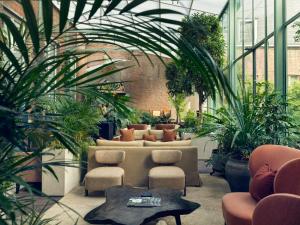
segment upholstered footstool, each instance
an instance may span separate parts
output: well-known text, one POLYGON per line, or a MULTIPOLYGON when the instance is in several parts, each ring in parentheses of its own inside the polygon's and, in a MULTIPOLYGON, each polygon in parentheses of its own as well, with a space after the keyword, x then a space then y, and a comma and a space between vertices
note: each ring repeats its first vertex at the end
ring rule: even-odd
POLYGON ((102 166, 91 170, 86 174, 85 179, 85 195, 87 196, 89 191, 103 191, 110 187, 119 185, 123 185, 124 174, 124 170, 117 165, 124 161, 125 157, 125 151, 119 151, 111 150, 109 151, 97 151, 95 154, 96 162, 100 163, 102 166))
POLYGON ((152 153, 152 160, 156 163, 160 165, 151 169, 149 172, 149 189, 158 188, 169 188, 179 190, 183 190, 185 196, 186 194, 186 183, 185 174, 182 169, 178 167, 173 165, 174 164, 180 161, 182 156, 182 152, 178 150, 153 150, 152 153))

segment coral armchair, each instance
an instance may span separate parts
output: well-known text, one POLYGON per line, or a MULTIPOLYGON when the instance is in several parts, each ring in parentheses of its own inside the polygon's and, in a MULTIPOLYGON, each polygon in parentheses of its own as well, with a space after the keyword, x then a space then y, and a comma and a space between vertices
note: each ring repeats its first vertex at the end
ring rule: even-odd
POLYGON ((251 177, 253 177, 260 167, 268 163, 272 169, 277 171, 277 172, 274 182, 274 194, 269 196, 258 202, 255 201, 249 193, 241 193, 239 192, 226 194, 223 198, 222 205, 224 218, 227 225, 300 225, 300 151, 285 146, 273 145, 263 145, 254 150, 249 161, 249 168, 251 177))

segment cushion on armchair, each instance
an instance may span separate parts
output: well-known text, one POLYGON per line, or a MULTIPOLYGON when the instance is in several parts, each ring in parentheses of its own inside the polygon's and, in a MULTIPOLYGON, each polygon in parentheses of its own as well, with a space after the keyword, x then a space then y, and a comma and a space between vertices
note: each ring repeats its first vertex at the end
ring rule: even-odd
POLYGON ((250 193, 253 198, 257 201, 259 201, 265 197, 266 197, 274 193, 274 181, 276 173, 276 171, 273 171, 268 164, 266 164, 260 168, 256 173, 253 178, 250 185, 250 193))

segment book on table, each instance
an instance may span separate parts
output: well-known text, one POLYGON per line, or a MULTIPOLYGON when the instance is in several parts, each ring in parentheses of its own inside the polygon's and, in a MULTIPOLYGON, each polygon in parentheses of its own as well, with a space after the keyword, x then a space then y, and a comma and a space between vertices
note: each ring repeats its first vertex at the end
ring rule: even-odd
POLYGON ((128 201, 127 206, 130 207, 157 207, 161 206, 161 198, 155 197, 131 197, 128 201))

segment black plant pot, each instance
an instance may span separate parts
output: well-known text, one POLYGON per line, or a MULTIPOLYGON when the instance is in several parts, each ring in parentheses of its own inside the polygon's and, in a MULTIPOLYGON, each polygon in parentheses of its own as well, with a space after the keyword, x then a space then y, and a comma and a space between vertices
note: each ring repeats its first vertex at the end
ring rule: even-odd
POLYGON ((212 152, 211 160, 212 166, 212 170, 211 175, 212 175, 216 172, 217 172, 222 176, 226 175, 225 174, 225 166, 228 159, 228 157, 223 156, 225 155, 220 154, 218 149, 213 149, 212 152))
POLYGON ((229 184, 230 188, 232 192, 247 192, 249 191, 249 187, 250 177, 248 166, 248 161, 244 160, 240 160, 232 158, 229 158, 229 159, 226 164, 225 169, 225 177, 229 184))

